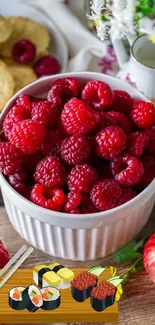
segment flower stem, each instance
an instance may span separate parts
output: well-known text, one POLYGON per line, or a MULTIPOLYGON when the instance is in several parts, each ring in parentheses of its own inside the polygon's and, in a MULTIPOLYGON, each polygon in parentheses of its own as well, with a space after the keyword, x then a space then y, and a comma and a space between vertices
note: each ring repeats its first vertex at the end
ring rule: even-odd
POLYGON ((141 256, 133 263, 135 264, 132 264, 130 268, 126 271, 121 274, 120 277, 124 277, 125 275, 130 273, 140 261, 141 259, 142 261, 142 256, 141 256))

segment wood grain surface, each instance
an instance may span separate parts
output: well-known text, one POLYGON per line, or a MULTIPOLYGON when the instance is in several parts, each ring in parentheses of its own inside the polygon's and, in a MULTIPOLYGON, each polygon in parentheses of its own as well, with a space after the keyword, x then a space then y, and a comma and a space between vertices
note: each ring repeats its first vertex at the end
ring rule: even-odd
MULTIPOLYGON (((90 319, 95 322, 112 322, 118 320, 118 310, 116 301, 112 306, 107 308, 102 312, 97 312, 90 306, 90 298, 80 304, 72 298, 71 293, 71 288, 60 290, 61 294, 61 303, 58 309, 51 311, 47 311, 40 309, 33 313, 26 310, 18 311, 11 309, 8 303, 8 294, 13 287, 20 286, 27 287, 31 284, 33 284, 33 274, 32 269, 23 269, 17 271, 7 282, 0 290, 0 318, 2 322, 10 324, 14 319, 14 323, 20 324, 23 323, 37 323, 46 321, 46 323, 50 323, 51 321, 55 323, 62 322, 88 322, 90 319)), ((111 270, 107 270, 99 277, 100 281, 105 280, 111 277, 111 270)), ((87 271, 87 269, 72 269, 76 277, 80 272, 87 271)))
MULTIPOLYGON (((129 282, 124 285, 124 293, 121 300, 118 305, 119 311, 119 321, 117 322, 111 323, 112 325, 116 324, 123 325, 155 325, 155 284, 153 284, 145 272, 146 271, 140 271, 133 274, 129 282)), ((4 207, 2 206, 0 209, 0 236, 4 239, 7 246, 9 250, 11 257, 25 242, 14 229, 10 223, 7 217, 4 207)), ((52 257, 41 252, 35 249, 34 251, 27 261, 23 264, 22 268, 30 268, 38 264, 52 264, 52 257)), ((90 267, 95 264, 112 265, 117 266, 119 274, 126 270, 129 265, 119 265, 114 262, 111 256, 110 257, 93 262, 95 263, 90 262, 84 263, 74 263, 65 261, 65 265, 79 267, 90 267)), ((140 234, 140 236, 146 235, 154 231, 155 233, 155 209, 154 209, 150 218, 146 226, 145 226, 140 234)), ((64 261, 57 259, 63 264, 64 261)))

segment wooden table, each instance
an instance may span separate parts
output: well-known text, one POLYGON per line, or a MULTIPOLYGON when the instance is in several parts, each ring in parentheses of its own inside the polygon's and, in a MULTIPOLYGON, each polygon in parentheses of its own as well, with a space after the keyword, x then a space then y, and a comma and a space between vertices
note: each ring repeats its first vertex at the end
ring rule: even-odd
MULTIPOLYGON (((124 293, 122 298, 119 304, 119 322, 116 324, 125 325, 155 325, 155 285, 151 281, 144 271, 140 271, 133 274, 129 282, 124 286, 124 293)), ((7 246, 9 250, 11 257, 25 242, 17 233, 12 226, 9 221, 3 206, 0 206, 0 236, 4 239, 7 246)), ((22 268, 29 268, 33 266, 39 262, 39 264, 51 264, 52 260, 50 256, 43 253, 35 249, 34 251, 27 261, 23 264, 22 268)), ((149 221, 140 234, 144 235, 148 234, 155 229, 155 208, 149 221)), ((112 257, 109 257, 98 261, 97 264, 101 263, 107 265, 116 265, 113 261, 112 257)), ((91 263, 77 263, 73 266, 91 266, 91 263)), ((125 270, 127 266, 125 265, 117 265, 119 271, 121 272, 125 270)), ((71 265, 71 263, 65 263, 66 264, 71 265)))

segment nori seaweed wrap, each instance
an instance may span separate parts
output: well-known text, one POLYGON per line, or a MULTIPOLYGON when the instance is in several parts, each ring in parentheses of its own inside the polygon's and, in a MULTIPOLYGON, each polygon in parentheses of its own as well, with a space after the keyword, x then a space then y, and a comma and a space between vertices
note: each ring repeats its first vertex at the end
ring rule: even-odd
POLYGON ((36 286, 32 285, 30 285, 23 291, 22 296, 23 299, 26 303, 26 307, 28 311, 33 312, 37 311, 41 306, 42 306, 43 302, 42 296, 40 291, 36 286))
POLYGON ((115 286, 111 283, 105 282, 107 281, 102 281, 92 290, 90 300, 92 308, 96 311, 99 312, 103 311, 105 309, 110 306, 114 304, 116 292, 116 290, 115 286))
POLYGON ((43 297, 43 303, 41 307, 42 309, 47 310, 52 310, 57 309, 60 305, 61 300, 60 299, 60 293, 58 289, 54 287, 51 286, 41 289, 42 299, 43 297))
POLYGON ((12 309, 17 310, 24 310, 26 307, 26 301, 27 300, 23 299, 22 294, 25 289, 25 287, 15 287, 11 289, 9 293, 9 305, 12 309))

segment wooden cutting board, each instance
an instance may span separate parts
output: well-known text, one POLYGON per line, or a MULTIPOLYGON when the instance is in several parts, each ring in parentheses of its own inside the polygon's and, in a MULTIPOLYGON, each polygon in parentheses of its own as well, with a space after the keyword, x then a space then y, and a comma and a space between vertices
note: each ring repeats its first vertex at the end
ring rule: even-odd
MULTIPOLYGON (((81 303, 76 302, 71 295, 71 288, 61 290, 61 304, 58 309, 51 311, 46 311, 39 309, 35 313, 31 313, 25 309, 26 310, 21 311, 17 311, 10 308, 8 301, 9 292, 13 287, 18 286, 22 286, 26 287, 34 283, 32 269, 19 269, 8 281, 0 290, 0 322, 6 324, 32 324, 37 323, 41 324, 50 323, 69 323, 78 322, 82 323, 89 322, 100 322, 104 323, 111 322, 116 322, 118 319, 118 307, 116 302, 111 306, 106 309, 102 312, 97 312, 91 307, 89 299, 81 303)), ((108 269, 99 277, 99 281, 108 279, 111 275, 110 269, 108 269)), ((83 271, 88 271, 85 269, 72 269, 76 276, 83 271)))

